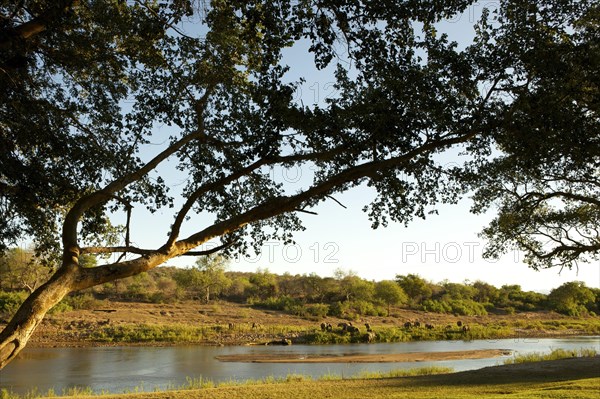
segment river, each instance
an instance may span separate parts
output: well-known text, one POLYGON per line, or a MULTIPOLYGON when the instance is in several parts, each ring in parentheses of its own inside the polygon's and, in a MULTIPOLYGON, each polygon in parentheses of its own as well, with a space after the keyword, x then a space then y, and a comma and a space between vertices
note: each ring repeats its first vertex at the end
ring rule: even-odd
POLYGON ((565 338, 513 339, 460 341, 433 341, 381 344, 323 345, 299 345, 283 347, 265 346, 241 346, 219 347, 195 346, 161 347, 105 347, 83 348, 26 348, 21 355, 0 372, 0 387, 22 394, 36 388, 43 393, 52 388, 58 394, 72 387, 89 387, 96 392, 107 391, 117 393, 139 389, 148 391, 186 384, 186 377, 201 377, 217 381, 256 379, 272 376, 279 377, 294 373, 316 377, 328 374, 347 376, 354 375, 364 371, 385 371, 402 368, 411 368, 429 366, 442 366, 451 367, 457 371, 480 368, 500 363, 508 356, 488 359, 398 363, 338 363, 308 364, 241 363, 221 362, 215 356, 239 354, 291 354, 332 355, 453 351, 484 349, 508 349, 516 353, 545 352, 560 348, 568 350, 593 348, 600 353, 600 336, 578 337, 565 338))

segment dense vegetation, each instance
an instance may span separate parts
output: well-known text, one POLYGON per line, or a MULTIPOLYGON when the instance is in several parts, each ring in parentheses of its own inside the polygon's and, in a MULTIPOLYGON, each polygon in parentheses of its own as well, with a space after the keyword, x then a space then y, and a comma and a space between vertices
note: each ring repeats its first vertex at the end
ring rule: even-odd
MULTIPOLYGON (((221 256, 202 257, 192 268, 162 267, 122 280, 103 284, 69 296, 53 309, 53 312, 75 308, 88 308, 97 306, 97 300, 129 301, 163 303, 193 299, 206 304, 216 299, 250 304, 256 307, 284 311, 298 316, 316 318, 332 316, 353 320, 363 316, 389 316, 396 307, 460 315, 485 315, 489 313, 511 314, 520 311, 551 310, 571 316, 593 315, 600 313, 600 289, 586 286, 583 282, 567 282, 545 294, 531 291, 523 291, 520 285, 504 285, 499 288, 482 281, 460 283, 447 281, 436 282, 428 281, 415 274, 397 275, 394 281, 368 281, 349 271, 338 269, 333 277, 323 277, 313 274, 294 275, 290 274, 276 275, 263 268, 249 273, 227 271, 227 263, 221 256)), ((28 289, 43 282, 50 274, 27 250, 15 249, 0 259, 0 272, 4 277, 0 282, 0 312, 7 314, 13 313, 25 297, 28 289)), ((87 267, 94 267, 95 259, 89 258, 87 267)))

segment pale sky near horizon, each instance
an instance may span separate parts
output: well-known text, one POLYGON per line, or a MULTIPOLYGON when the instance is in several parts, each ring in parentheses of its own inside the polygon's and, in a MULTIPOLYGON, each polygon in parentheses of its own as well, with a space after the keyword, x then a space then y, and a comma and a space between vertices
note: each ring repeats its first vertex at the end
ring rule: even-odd
MULTIPOLYGON (((347 209, 330 200, 313 209, 318 215, 301 215, 307 229, 295 235, 296 245, 285 246, 281 243, 272 242, 264 246, 262 254, 246 260, 233 260, 230 265, 231 271, 254 271, 258 268, 266 268, 275 273, 307 274, 315 273, 321 276, 332 276, 336 269, 352 270, 362 277, 371 280, 394 279, 395 275, 413 273, 435 282, 446 280, 457 282, 482 280, 499 287, 505 284, 519 284, 526 290, 546 292, 568 281, 579 280, 592 287, 600 287, 600 262, 581 265, 579 271, 551 269, 535 272, 522 263, 520 253, 511 253, 496 262, 480 258, 485 243, 477 235, 493 215, 474 215, 469 212, 470 202, 467 198, 456 205, 438 206, 440 215, 432 215, 426 220, 415 220, 407 227, 393 223, 387 228, 372 230, 366 214, 360 210, 372 197, 372 192, 363 185, 336 197, 347 209)), ((290 73, 290 81, 304 75, 306 81, 297 97, 306 105, 322 102, 325 97, 334 95, 330 69, 323 71, 310 70, 298 65, 306 64, 312 59, 300 45, 286 51, 284 60, 293 67, 290 73)), ((151 248, 164 242, 168 226, 173 219, 166 209, 153 215, 136 208, 133 214, 132 241, 140 247, 151 248)), ((484 7, 497 8, 496 1, 479 1, 460 16, 439 25, 462 45, 473 35, 472 26, 484 7)), ((274 169, 275 178, 286 182, 290 188, 307 181, 311 174, 310 170, 292 169, 288 170, 274 169)), ((195 258, 184 257, 166 263, 179 266, 193 265, 195 258)), ((149 157, 161 150, 155 147, 150 149, 149 157)), ((199 223, 203 221, 201 217, 193 220, 199 223)), ((204 227, 196 225, 196 231, 204 227)))
MULTIPOLYGON (((396 275, 416 274, 434 282, 446 281, 459 282, 481 280, 499 287, 505 284, 520 284, 523 289, 546 293, 568 281, 584 281, 587 286, 600 288, 600 262, 589 264, 581 264, 578 271, 565 269, 560 272, 558 268, 536 271, 529 268, 522 262, 522 254, 515 252, 506 255, 497 261, 482 259, 482 254, 485 242, 477 235, 493 215, 474 215, 469 212, 470 202, 467 198, 456 205, 442 205, 438 207, 439 215, 430 215, 426 220, 416 219, 406 227, 397 223, 392 223, 386 228, 372 229, 366 214, 360 210, 373 195, 368 188, 362 186, 334 197, 348 208, 344 209, 331 199, 313 209, 318 215, 300 215, 307 230, 295 234, 296 244, 288 245, 275 241, 266 243, 262 248, 262 253, 243 259, 231 259, 229 270, 252 272, 260 268, 279 274, 289 273, 293 275, 315 273, 323 277, 332 276, 337 268, 357 273, 362 278, 375 281, 394 279, 396 275)), ((132 238, 140 238, 154 230, 146 223, 142 222, 133 227, 132 238)), ((168 265, 192 266, 196 258, 183 257, 169 261, 168 265)), ((159 215, 152 215, 147 220, 154 220, 159 215)), ((160 237, 164 237, 164 231, 160 231, 160 237)))

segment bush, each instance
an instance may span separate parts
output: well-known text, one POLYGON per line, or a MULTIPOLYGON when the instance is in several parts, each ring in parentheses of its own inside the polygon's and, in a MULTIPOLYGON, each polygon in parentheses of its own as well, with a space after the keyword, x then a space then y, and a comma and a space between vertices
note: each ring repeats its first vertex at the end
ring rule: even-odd
POLYGON ((302 308, 300 301, 296 299, 286 295, 278 297, 270 297, 264 300, 254 302, 253 305, 262 308, 274 310, 284 311, 293 313, 298 311, 299 308, 302 308))
POLYGON ((373 304, 373 303, 366 301, 361 300, 357 301, 353 301, 351 304, 352 307, 358 315, 364 315, 375 316, 379 315, 378 312, 373 304))
POLYGON ((475 301, 466 299, 452 300, 454 299, 448 299, 446 300, 427 300, 423 302, 422 309, 430 312, 445 313, 468 316, 481 315, 488 315, 484 305, 475 301))
POLYGON ((344 314, 348 309, 347 303, 343 303, 338 301, 330 305, 329 308, 328 315, 334 317, 342 318, 344 314))
POLYGON ((55 314, 69 311, 73 310, 73 308, 69 303, 68 298, 64 299, 53 307, 52 307, 48 313, 49 314, 55 314))
POLYGON ((305 309, 306 313, 311 316, 320 317, 325 317, 329 313, 330 307, 329 305, 320 303, 318 304, 311 304, 306 306, 305 309))
POLYGON ((67 306, 77 310, 86 309, 92 309, 96 308, 100 306, 101 301, 95 299, 93 295, 89 293, 82 294, 78 294, 66 297, 63 301, 67 306))
POLYGON ((448 302, 435 300, 427 300, 423 302, 422 306, 422 310, 431 312, 440 313, 452 313, 452 309, 448 302))
POLYGON ((28 293, 24 291, 6 292, 0 291, 0 314, 10 317, 14 314, 27 297, 28 293))

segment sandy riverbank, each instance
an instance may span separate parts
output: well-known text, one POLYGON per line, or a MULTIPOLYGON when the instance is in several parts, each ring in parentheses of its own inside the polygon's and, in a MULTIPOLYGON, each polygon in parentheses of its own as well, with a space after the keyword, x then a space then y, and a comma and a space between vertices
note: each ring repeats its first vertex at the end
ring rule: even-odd
POLYGON ((424 352, 381 354, 370 354, 334 355, 307 355, 299 353, 283 354, 241 354, 217 356, 216 359, 223 362, 278 363, 378 363, 401 362, 439 361, 448 360, 479 359, 497 357, 511 355, 511 350, 495 349, 484 350, 453 351, 439 352, 424 352))

